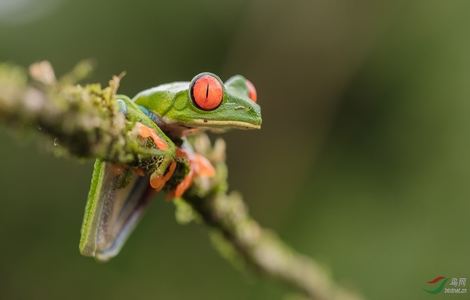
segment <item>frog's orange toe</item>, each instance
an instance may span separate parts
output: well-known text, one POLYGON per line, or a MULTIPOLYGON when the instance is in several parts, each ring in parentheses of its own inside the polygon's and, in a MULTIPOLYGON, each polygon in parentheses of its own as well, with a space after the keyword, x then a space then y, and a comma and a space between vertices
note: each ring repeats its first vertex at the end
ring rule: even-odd
POLYGON ((163 175, 157 176, 159 175, 152 174, 150 177, 150 184, 152 188, 158 191, 160 191, 165 185, 174 173, 174 172, 176 168, 176 162, 172 161, 167 172, 163 175))
POLYGON ((152 174, 150 178, 150 185, 154 190, 159 191, 162 189, 166 182, 165 182, 163 178, 165 176, 160 176, 153 174, 152 174))
POLYGON ((173 192, 173 196, 177 198, 182 196, 190 186, 192 183, 193 179, 194 171, 191 169, 184 179, 178 184, 173 192))

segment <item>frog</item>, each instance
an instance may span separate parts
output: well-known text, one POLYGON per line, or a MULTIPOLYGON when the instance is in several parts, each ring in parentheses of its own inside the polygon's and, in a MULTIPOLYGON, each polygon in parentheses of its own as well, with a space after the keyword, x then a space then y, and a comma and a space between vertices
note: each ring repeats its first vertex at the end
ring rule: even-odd
POLYGON ((216 171, 208 159, 193 149, 188 139, 208 131, 221 132, 232 129, 260 129, 262 124, 261 109, 257 101, 257 92, 252 82, 241 75, 235 75, 224 82, 215 74, 208 72, 202 72, 193 77, 191 81, 181 81, 159 85, 139 92, 132 98, 122 95, 116 95, 116 104, 119 113, 124 115, 125 119, 135 124, 133 131, 141 139, 152 145, 160 153, 149 167, 150 173, 136 167, 104 161, 98 158, 95 162, 82 224, 79 250, 82 255, 94 258, 98 261, 105 262, 118 255, 125 243, 140 221, 156 193, 165 193, 167 200, 182 198, 191 186, 196 177, 209 178, 216 176, 216 171))

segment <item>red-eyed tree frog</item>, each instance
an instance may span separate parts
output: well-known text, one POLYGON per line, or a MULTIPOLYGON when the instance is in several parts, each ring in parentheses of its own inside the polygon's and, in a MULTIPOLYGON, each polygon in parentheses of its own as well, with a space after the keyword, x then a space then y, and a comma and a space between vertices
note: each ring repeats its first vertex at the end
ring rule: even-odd
POLYGON ((117 103, 119 110, 129 120, 135 122, 137 133, 142 139, 146 139, 163 154, 155 159, 155 166, 150 176, 137 172, 133 167, 114 164, 99 160, 95 162, 82 228, 79 248, 82 255, 93 257, 100 261, 106 261, 117 255, 127 239, 141 218, 154 192, 166 192, 169 198, 182 197, 191 185, 194 178, 198 176, 215 176, 215 169, 208 160, 200 154, 195 153, 186 139, 187 135, 196 134, 204 130, 237 128, 242 129, 259 129, 262 123, 260 107, 257 103, 257 95, 254 85, 242 76, 236 75, 224 83, 213 73, 201 73, 194 77, 191 82, 177 82, 160 85, 138 93, 133 99, 123 96, 117 96, 117 103), (178 159, 187 161, 186 170, 174 186, 168 186, 171 179, 178 173, 177 164, 178 159))

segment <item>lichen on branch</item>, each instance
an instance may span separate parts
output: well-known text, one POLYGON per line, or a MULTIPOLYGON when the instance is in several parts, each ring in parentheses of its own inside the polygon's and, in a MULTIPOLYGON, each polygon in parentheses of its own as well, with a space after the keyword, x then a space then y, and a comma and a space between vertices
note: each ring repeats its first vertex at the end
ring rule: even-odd
POLYGON ((100 158, 108 161, 125 163, 138 166, 160 154, 157 149, 143 146, 135 136, 132 129, 135 124, 125 119, 123 114, 119 113, 115 99, 116 93, 119 86, 120 77, 114 76, 107 87, 103 87, 99 84, 78 85, 74 83, 87 75, 91 69, 89 62, 83 62, 79 64, 69 73, 57 80, 49 63, 41 62, 30 66, 31 79, 27 78, 26 71, 19 67, 6 64, 0 64, 0 118, 8 124, 13 126, 38 128, 75 156, 81 157, 100 158))

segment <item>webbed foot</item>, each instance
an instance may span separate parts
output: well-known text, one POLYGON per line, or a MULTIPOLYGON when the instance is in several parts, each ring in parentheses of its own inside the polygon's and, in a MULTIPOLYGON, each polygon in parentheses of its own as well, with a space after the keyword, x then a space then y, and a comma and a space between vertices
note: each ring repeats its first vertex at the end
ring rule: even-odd
POLYGON ((175 189, 170 195, 174 198, 181 197, 191 185, 195 176, 212 177, 215 175, 215 170, 214 168, 207 158, 199 154, 186 151, 182 149, 177 149, 176 153, 177 157, 183 157, 189 160, 189 171, 182 181, 177 185, 175 189))

